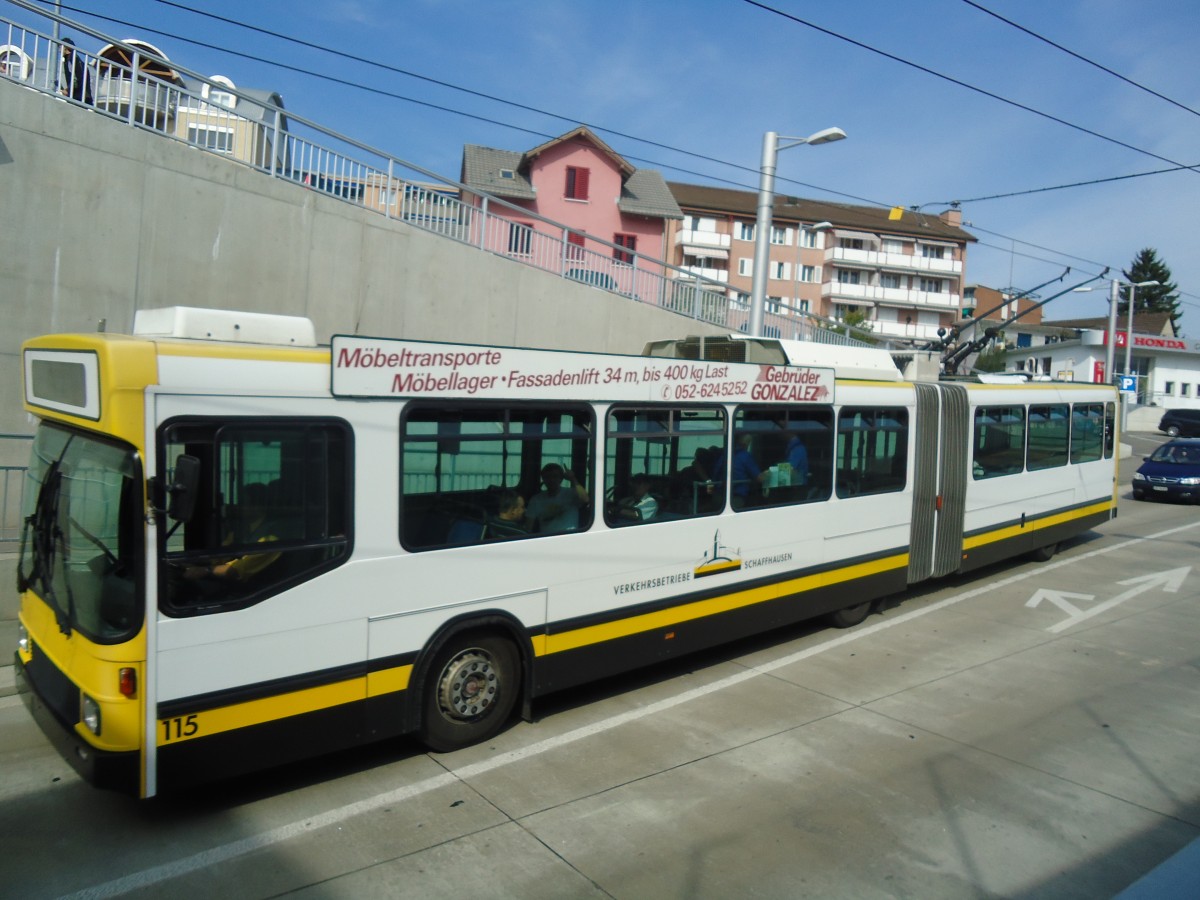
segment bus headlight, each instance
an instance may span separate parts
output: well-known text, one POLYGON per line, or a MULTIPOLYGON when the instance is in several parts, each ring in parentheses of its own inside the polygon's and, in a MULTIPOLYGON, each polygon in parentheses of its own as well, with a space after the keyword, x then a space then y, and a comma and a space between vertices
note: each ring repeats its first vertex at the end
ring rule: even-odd
POLYGON ((99 736, 101 729, 101 719, 100 708, 97 702, 85 694, 82 695, 82 720, 86 727, 94 734, 99 736))
POLYGON ((23 623, 18 622, 17 633, 17 647, 19 652, 25 657, 29 654, 30 643, 28 633, 23 623))

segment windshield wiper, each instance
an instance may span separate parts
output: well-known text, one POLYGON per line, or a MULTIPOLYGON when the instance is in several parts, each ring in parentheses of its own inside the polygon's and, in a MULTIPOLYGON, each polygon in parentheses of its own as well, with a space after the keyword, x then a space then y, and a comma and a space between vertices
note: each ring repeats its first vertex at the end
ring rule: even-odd
POLYGON ((67 597, 67 609, 63 609, 59 602, 53 575, 56 549, 62 548, 64 561, 67 555, 65 537, 58 522, 59 506, 64 478, 62 462, 74 438, 68 438, 57 458, 48 464, 34 507, 33 514, 26 519, 23 545, 27 533, 32 539, 32 565, 30 573, 26 578, 18 565, 18 583, 23 590, 40 586, 42 598, 54 609, 57 623, 63 634, 71 635, 74 618, 74 602, 73 593, 64 567, 64 581, 67 597))
POLYGON ((104 541, 90 531, 72 516, 68 516, 68 523, 78 531, 94 546, 103 554, 103 558, 106 568, 102 571, 98 571, 92 567, 95 560, 89 563, 89 568, 93 568, 93 574, 102 575, 108 572, 118 572, 121 566, 118 558, 104 541))
POLYGON ((22 592, 41 584, 43 595, 52 592, 50 581, 54 544, 48 527, 54 516, 61 487, 60 459, 52 462, 48 466, 31 515, 25 518, 21 552, 18 564, 18 587, 22 592), (26 543, 32 535, 32 566, 27 577, 23 571, 26 543))

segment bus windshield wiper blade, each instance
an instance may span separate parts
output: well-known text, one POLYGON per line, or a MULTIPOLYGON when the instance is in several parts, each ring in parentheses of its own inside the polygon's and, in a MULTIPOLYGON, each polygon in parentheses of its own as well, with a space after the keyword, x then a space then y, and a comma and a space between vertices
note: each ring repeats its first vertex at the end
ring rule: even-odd
POLYGON ((61 548, 65 561, 66 549, 65 538, 58 523, 59 505, 64 477, 61 464, 74 438, 68 439, 61 452, 47 467, 32 515, 27 520, 27 527, 31 533, 33 562, 30 574, 25 580, 30 587, 40 586, 42 598, 53 608, 59 629, 66 635, 71 635, 74 618, 74 601, 65 566, 63 570, 67 599, 67 609, 62 609, 53 577, 56 550, 61 548))
POLYGON ((43 594, 52 594, 51 580, 54 546, 51 530, 53 520, 56 514, 58 493, 61 488, 60 460, 55 460, 48 466, 31 515, 26 518, 22 539, 22 550, 18 565, 18 588, 23 591, 41 585, 43 594), (25 576, 21 568, 24 561, 24 552, 27 540, 31 540, 32 563, 29 575, 25 576))
POLYGON ((56 601, 54 604, 56 611, 57 624, 64 635, 69 636, 72 632, 75 619, 75 609, 74 596, 70 577, 68 573, 68 565, 70 561, 69 552, 65 534, 63 530, 56 521, 53 528, 55 541, 61 551, 62 560, 63 586, 67 601, 67 609, 62 611, 56 601))

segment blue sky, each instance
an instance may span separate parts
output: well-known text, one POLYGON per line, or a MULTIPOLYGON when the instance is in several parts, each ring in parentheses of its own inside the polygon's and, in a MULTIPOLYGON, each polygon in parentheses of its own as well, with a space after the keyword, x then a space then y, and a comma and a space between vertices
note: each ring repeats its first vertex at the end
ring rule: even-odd
MULTIPOLYGON (((1161 99, 1069 55, 960 0, 822 0, 763 0, 763 4, 811 24, 802 24, 741 0, 609 0, 603 3, 580 0, 324 0, 63 0, 63 14, 116 36, 147 39, 188 69, 231 77, 238 86, 278 90, 290 110, 427 169, 456 178, 464 143, 525 150, 582 122, 590 125, 621 155, 672 180, 755 187, 764 131, 801 136, 837 124, 849 140, 780 154, 778 191, 820 199, 944 209, 946 201, 961 200, 966 228, 980 239, 968 253, 968 282, 1029 288, 1074 268, 1065 285, 1092 276, 1109 264, 1117 277, 1142 247, 1155 248, 1181 290, 1184 332, 1200 338, 1200 260, 1191 205, 1200 194, 1200 171, 1187 170, 991 200, 976 199, 1200 163, 1200 17, 1195 0, 976 0, 979 5, 1169 98, 1161 99), (338 53, 352 54, 558 116, 521 109, 348 59, 338 53), (864 44, 1043 113, 1028 112, 835 37, 864 44), (321 73, 500 123, 496 124, 322 80, 321 73), (323 52, 185 10, 185 6, 329 48, 323 52), (187 43, 183 37, 250 55, 250 59, 187 43)), ((1107 289, 1062 297, 1046 307, 1047 318, 1106 314, 1107 289)), ((5 16, 34 24, 38 17, 0 0, 5 16)))

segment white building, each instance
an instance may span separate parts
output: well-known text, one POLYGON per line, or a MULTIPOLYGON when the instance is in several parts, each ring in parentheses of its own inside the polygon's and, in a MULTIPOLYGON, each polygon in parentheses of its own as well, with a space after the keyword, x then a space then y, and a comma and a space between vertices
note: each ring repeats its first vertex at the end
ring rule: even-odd
MULTIPOLYGON (((1200 408, 1200 340, 1175 335, 1168 316, 1162 313, 1147 313, 1134 316, 1130 370, 1135 377, 1136 404, 1164 408, 1200 408)), ((1018 346, 1011 331, 1019 329, 1019 323, 1006 330, 1006 369, 1077 381, 1104 382, 1109 319, 1105 318, 1044 322, 1037 330, 1041 333, 1032 345, 1018 346)), ((1115 336, 1114 369, 1116 374, 1126 374, 1126 330, 1120 329, 1115 336)))

